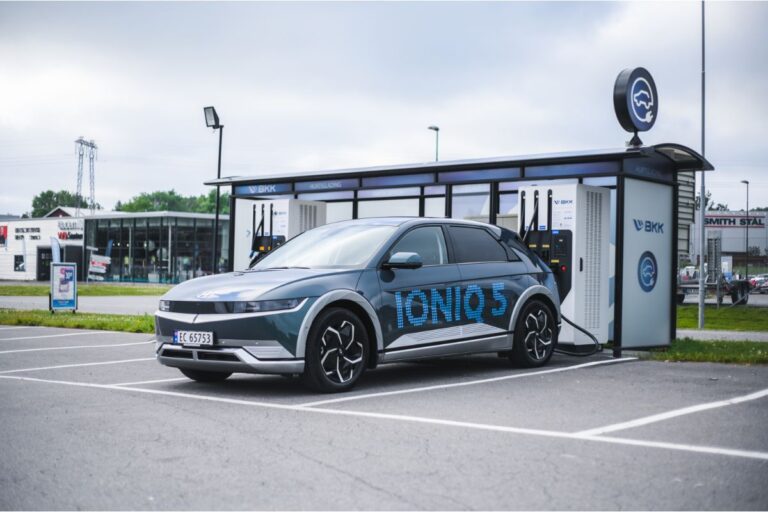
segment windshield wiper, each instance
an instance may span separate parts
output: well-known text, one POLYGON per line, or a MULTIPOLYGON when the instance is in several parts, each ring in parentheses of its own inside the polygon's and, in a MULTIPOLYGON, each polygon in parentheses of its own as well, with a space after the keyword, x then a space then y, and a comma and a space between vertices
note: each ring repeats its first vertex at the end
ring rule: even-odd
POLYGON ((292 269, 308 269, 311 267, 297 266, 280 266, 276 267, 269 267, 262 270, 273 270, 292 269))

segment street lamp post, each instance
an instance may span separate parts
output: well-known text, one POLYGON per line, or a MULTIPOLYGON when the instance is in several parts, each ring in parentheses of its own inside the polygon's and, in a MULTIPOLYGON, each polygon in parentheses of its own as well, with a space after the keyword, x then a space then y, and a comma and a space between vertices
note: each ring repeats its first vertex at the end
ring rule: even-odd
POLYGON ((750 226, 749 205, 749 180, 743 180, 740 182, 746 185, 746 212, 747 218, 746 233, 746 237, 745 268, 746 266, 745 275, 747 280, 749 283, 749 230, 750 226))
MULTIPOLYGON (((214 107, 210 106, 204 108, 206 126, 214 130, 219 130, 218 166, 217 167, 217 179, 221 179, 221 160, 222 148, 223 130, 224 126, 220 124, 218 116, 214 107)), ((213 237, 212 274, 217 273, 218 255, 219 214, 220 204, 220 188, 217 183, 216 188, 215 215, 213 237)))
POLYGON ((437 126, 433 125, 428 127, 429 130, 433 130, 434 131, 436 135, 435 144, 435 162, 439 161, 439 155, 438 151, 439 147, 439 132, 440 128, 437 126))

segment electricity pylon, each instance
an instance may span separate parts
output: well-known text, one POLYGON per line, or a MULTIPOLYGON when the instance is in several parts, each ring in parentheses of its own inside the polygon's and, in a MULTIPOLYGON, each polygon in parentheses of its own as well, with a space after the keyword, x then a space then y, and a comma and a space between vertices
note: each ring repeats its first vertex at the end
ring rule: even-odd
POLYGON ((76 197, 76 216, 80 217, 80 206, 82 195, 82 186, 83 162, 86 152, 86 148, 88 148, 90 193, 88 204, 91 215, 94 214, 96 205, 95 198, 95 160, 97 156, 97 146, 94 140, 87 141, 81 136, 75 141, 76 145, 76 149, 78 156, 78 167, 76 197))

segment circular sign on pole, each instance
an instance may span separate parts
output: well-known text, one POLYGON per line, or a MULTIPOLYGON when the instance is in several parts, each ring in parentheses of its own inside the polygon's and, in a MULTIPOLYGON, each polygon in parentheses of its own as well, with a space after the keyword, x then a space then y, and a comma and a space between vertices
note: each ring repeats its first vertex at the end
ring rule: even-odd
POLYGON ((638 264, 638 279, 641 289, 646 292, 652 291, 656 284, 658 272, 658 267, 656 259, 652 252, 646 251, 642 254, 638 264))
POLYGON ((657 118, 658 108, 658 97, 655 83, 650 73, 645 68, 640 67, 632 69, 625 69, 618 76, 615 83, 613 96, 615 112, 621 126, 628 132, 648 131, 654 124, 657 118))

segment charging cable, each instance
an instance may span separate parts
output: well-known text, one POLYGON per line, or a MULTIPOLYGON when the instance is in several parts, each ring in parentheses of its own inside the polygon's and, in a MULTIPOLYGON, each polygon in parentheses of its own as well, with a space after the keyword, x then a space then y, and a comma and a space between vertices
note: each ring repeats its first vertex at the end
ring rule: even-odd
POLYGON ((534 211, 532 217, 531 215, 531 220, 523 236, 522 241, 525 243, 530 232, 533 226, 535 217, 538 211, 538 199, 536 199, 534 203, 534 211))
POLYGON ((586 357, 602 351, 603 349, 598 340, 594 335, 587 330, 576 324, 566 317, 561 313, 561 318, 567 323, 590 338, 595 343, 592 351, 583 353, 568 351, 557 348, 553 351, 566 355, 580 357, 586 357))

